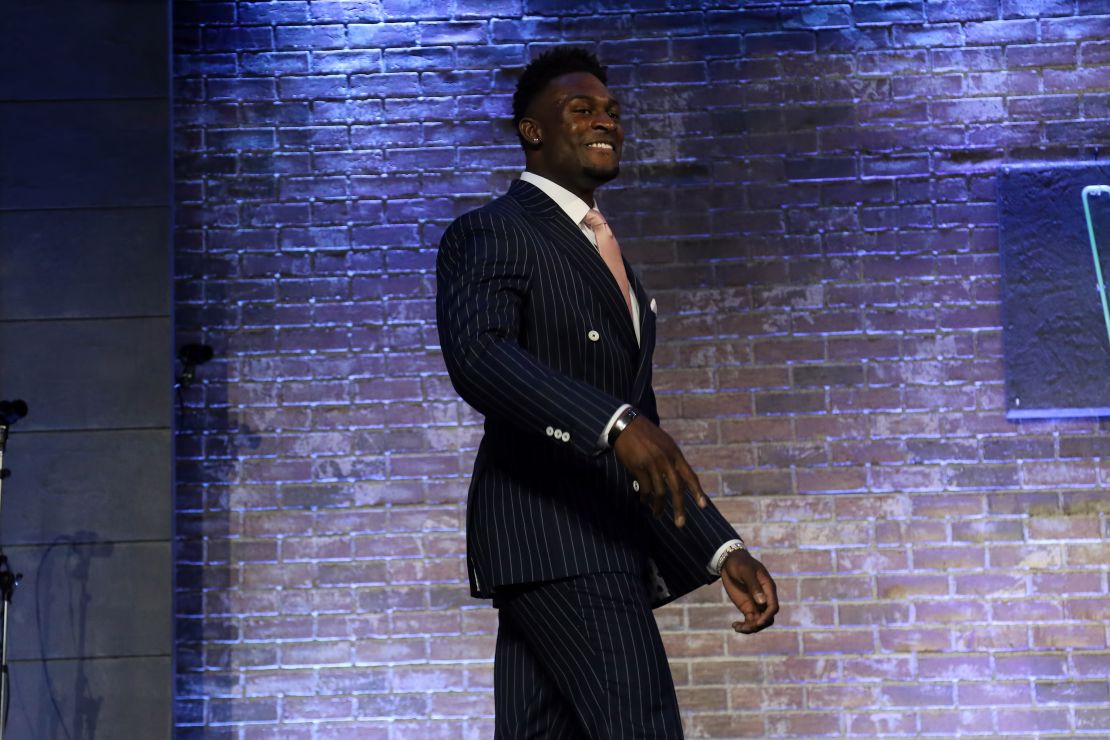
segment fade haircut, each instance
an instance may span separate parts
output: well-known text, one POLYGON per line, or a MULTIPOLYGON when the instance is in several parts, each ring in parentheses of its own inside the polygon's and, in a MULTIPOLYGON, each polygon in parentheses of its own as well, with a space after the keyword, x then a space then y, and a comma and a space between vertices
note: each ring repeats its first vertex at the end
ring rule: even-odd
POLYGON ((563 75, 579 72, 586 72, 598 78, 603 84, 607 84, 606 68, 602 66, 594 53, 580 47, 557 47, 544 52, 526 66, 517 84, 513 97, 513 126, 523 146, 527 144, 519 132, 519 124, 533 100, 551 81, 563 75))

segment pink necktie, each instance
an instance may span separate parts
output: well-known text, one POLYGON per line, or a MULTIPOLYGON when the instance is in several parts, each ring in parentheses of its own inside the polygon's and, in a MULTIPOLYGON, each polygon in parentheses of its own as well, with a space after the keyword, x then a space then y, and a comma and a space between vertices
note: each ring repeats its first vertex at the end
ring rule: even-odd
POLYGON ((606 264, 610 270, 620 289, 630 314, 632 310, 631 305, 629 282, 622 259, 619 245, 608 224, 600 212, 596 208, 589 210, 582 221, 594 232, 600 254, 606 264))

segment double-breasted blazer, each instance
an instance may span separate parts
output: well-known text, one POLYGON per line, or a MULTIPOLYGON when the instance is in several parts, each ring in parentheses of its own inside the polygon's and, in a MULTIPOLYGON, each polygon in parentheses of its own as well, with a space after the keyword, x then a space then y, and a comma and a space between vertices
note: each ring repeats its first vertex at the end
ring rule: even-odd
POLYGON ((492 598, 499 587, 601 572, 660 575, 666 587, 652 590, 652 604, 660 605, 716 578, 706 568, 718 546, 738 535, 713 505, 701 510, 686 493, 686 526, 675 528, 669 501, 663 518, 654 518, 633 489, 633 476, 598 439, 621 404, 630 403, 657 424, 659 419, 651 383, 656 320, 654 305, 626 261, 626 270, 640 306, 640 342, 616 281, 595 248, 555 201, 534 185, 517 180, 504 196, 453 221, 442 238, 437 259, 437 324, 446 366, 458 394, 485 417, 485 432, 476 457, 467 503, 467 559, 472 594, 492 598))

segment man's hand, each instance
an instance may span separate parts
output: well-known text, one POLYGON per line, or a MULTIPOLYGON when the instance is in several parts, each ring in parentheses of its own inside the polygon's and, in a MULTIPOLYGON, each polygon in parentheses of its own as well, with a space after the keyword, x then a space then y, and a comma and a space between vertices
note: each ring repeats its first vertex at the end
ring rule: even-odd
POLYGON ((743 615, 744 621, 733 623, 733 630, 746 634, 757 632, 772 625, 779 608, 776 585, 765 567, 746 550, 737 550, 728 556, 721 571, 722 582, 729 597, 743 615))
POLYGON ((685 523, 683 489, 688 489, 701 508, 708 506, 708 498, 701 486, 697 476, 687 462, 674 440, 663 430, 642 415, 636 417, 619 435, 614 444, 614 452, 617 458, 633 475, 637 483, 641 502, 650 502, 655 515, 660 516, 667 496, 672 500, 675 526, 682 527, 685 523))

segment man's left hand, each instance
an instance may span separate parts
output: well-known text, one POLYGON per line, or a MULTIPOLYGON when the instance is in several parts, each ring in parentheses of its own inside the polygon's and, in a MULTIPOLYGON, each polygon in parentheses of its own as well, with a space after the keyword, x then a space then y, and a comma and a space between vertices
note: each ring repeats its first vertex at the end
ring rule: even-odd
POLYGON ((744 621, 733 623, 733 630, 746 634, 754 633, 772 625, 779 608, 776 585, 766 568, 746 550, 737 550, 729 555, 721 571, 722 582, 729 597, 743 615, 744 621))

